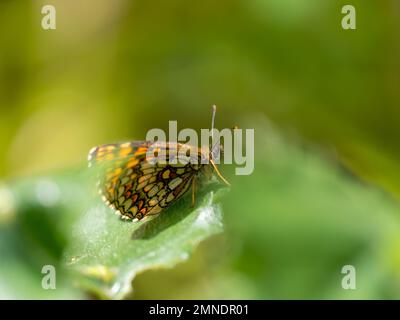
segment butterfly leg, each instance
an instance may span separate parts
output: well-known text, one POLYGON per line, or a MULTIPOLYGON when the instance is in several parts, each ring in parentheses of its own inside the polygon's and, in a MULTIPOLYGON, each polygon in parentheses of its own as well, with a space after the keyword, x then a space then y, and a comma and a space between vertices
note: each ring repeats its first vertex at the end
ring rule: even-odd
POLYGON ((192 182, 192 207, 194 207, 195 203, 195 197, 196 181, 196 177, 193 177, 192 182))

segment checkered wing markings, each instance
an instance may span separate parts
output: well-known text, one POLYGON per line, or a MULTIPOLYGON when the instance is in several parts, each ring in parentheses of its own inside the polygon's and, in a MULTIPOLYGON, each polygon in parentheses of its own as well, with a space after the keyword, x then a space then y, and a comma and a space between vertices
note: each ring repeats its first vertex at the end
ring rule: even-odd
MULTIPOLYGON (((100 147, 92 158, 98 163, 104 165, 105 173, 100 180, 100 190, 106 202, 123 216, 129 219, 135 218, 140 219, 147 215, 152 215, 158 213, 178 199, 190 188, 192 180, 197 171, 188 164, 167 165, 158 163, 154 165, 146 161, 146 156, 147 146, 142 143, 135 146, 129 146, 131 149, 129 153, 122 148, 128 148, 128 146, 114 145, 107 145, 100 147), (100 150, 105 147, 105 151, 100 150), (112 156, 108 155, 112 152, 112 156)), ((171 145, 167 147, 167 159, 169 156, 169 152, 179 146, 171 145)))
POLYGON ((135 168, 129 168, 124 170, 117 175, 114 180, 109 182, 103 193, 108 202, 125 217, 141 219, 147 215, 157 214, 185 193, 189 188, 195 172, 189 167, 185 168, 181 174, 177 174, 177 169, 172 166, 158 166, 149 164, 146 160, 142 160, 135 168))
POLYGON ((110 144, 106 144, 92 148, 89 153, 88 158, 89 166, 103 164, 105 165, 111 162, 122 161, 127 158, 130 157, 139 151, 146 151, 149 145, 149 143, 145 141, 135 141, 133 142, 120 143, 110 144))

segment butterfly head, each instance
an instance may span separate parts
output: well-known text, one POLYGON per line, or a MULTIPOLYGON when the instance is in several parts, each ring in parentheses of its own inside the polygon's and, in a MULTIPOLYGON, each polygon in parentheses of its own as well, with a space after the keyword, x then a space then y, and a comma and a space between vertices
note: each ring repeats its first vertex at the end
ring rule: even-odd
POLYGON ((220 154, 223 153, 223 148, 221 144, 220 146, 220 139, 218 139, 215 143, 214 125, 215 121, 216 109, 216 105, 213 105, 211 130, 212 134, 212 142, 211 147, 209 151, 209 159, 210 163, 214 169, 219 178, 228 186, 230 186, 230 184, 222 175, 218 169, 216 162, 217 161, 219 161, 220 154))

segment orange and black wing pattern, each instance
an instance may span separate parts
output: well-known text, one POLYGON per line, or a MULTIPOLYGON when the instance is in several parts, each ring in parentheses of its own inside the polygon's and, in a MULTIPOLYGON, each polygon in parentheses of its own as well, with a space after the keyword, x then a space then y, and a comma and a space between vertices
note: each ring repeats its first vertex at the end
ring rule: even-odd
MULTIPOLYGON (((99 166, 99 188, 104 201, 111 207, 118 211, 124 219, 136 219, 140 220, 146 216, 157 214, 169 206, 189 190, 194 179, 201 166, 194 166, 189 163, 180 163, 173 164, 162 162, 154 162, 146 156, 151 143, 145 142, 129 142, 117 144, 108 144, 93 148, 88 156, 89 166, 99 166)), ((164 149, 166 160, 183 145, 176 143, 167 143, 158 147, 164 149)))

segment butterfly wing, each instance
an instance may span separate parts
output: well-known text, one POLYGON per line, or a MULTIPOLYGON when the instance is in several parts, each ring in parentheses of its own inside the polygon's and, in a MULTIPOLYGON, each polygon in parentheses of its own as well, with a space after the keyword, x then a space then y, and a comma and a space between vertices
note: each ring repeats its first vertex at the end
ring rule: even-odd
MULTIPOLYGON (((154 163, 147 155, 151 142, 128 142, 121 144, 109 144, 94 148, 90 151, 88 159, 90 167, 95 164, 100 166, 99 184, 101 193, 105 202, 120 213, 125 219, 141 219, 146 216, 157 214, 181 197, 190 188, 192 181, 199 170, 201 166, 194 166, 189 163, 179 161, 175 164, 167 163, 160 161, 154 163)), ((183 144, 169 143, 157 146, 158 151, 164 150, 165 160, 169 160, 178 153, 183 144)))
POLYGON ((130 142, 110 144, 106 144, 99 146, 93 147, 89 152, 88 159, 89 167, 90 167, 96 164, 109 164, 114 160, 116 164, 120 160, 126 159, 137 153, 138 155, 144 152, 146 152, 149 145, 149 143, 145 141, 133 141, 135 142, 130 142))

